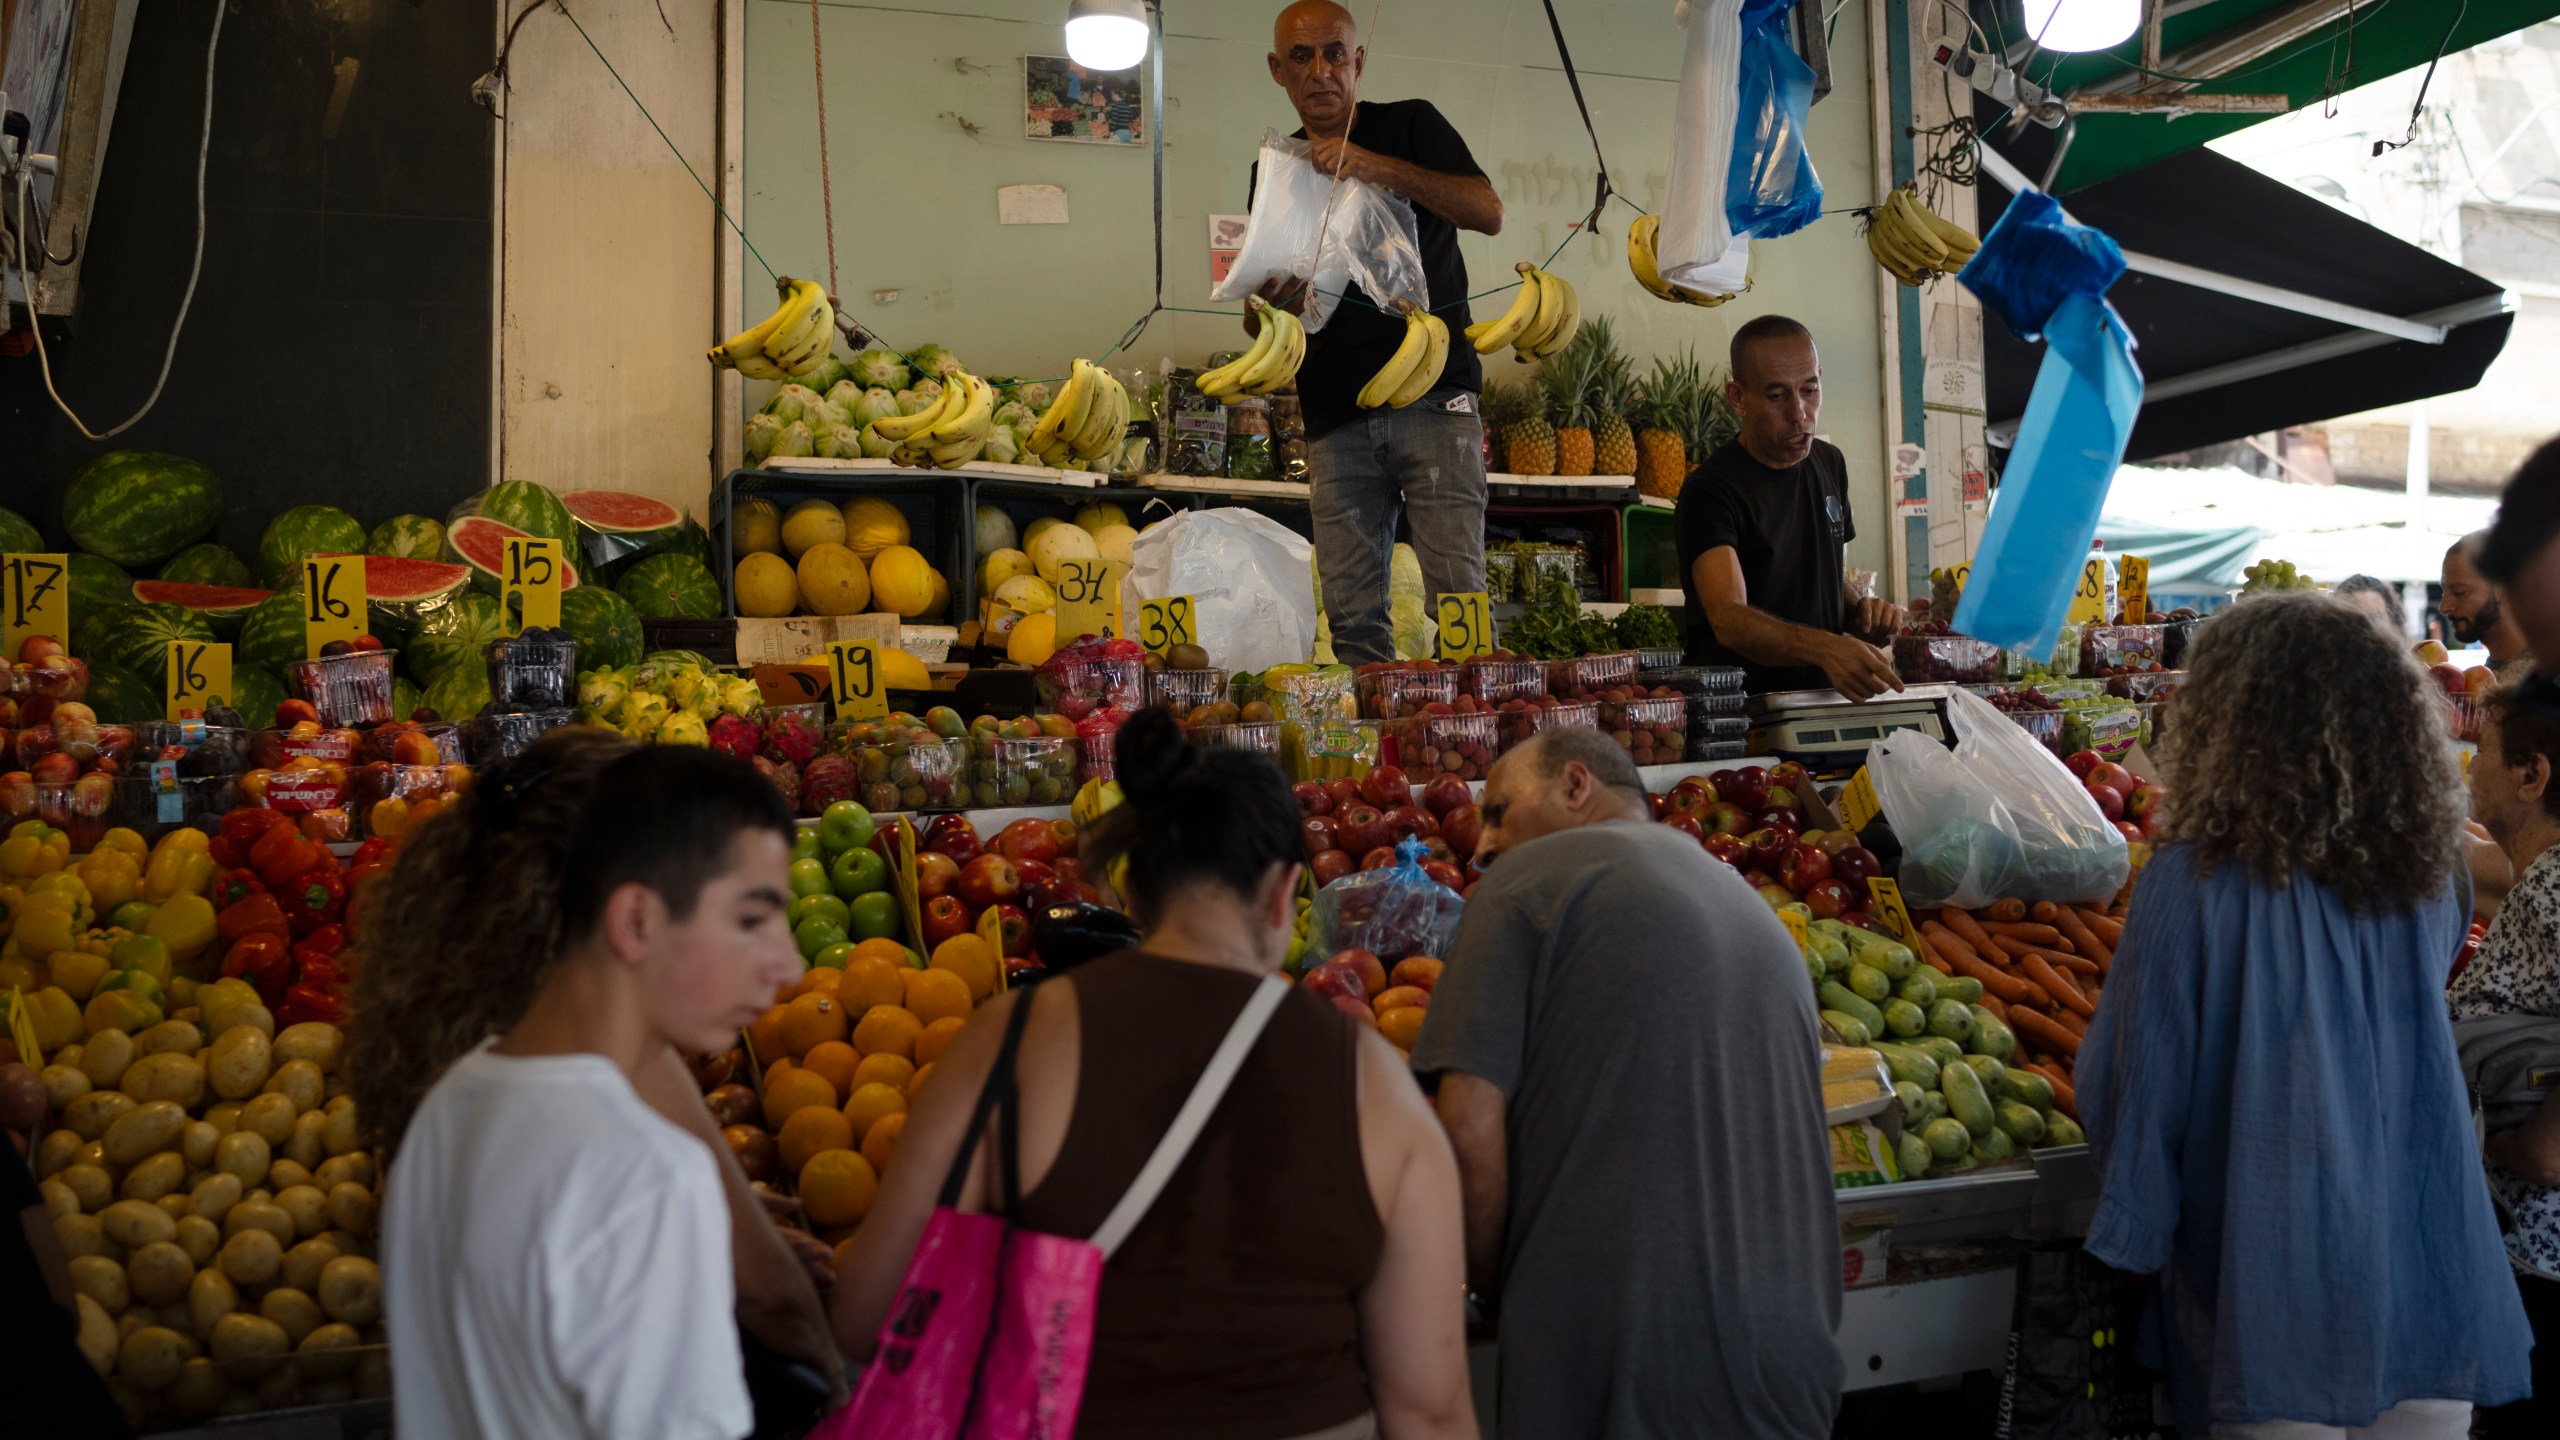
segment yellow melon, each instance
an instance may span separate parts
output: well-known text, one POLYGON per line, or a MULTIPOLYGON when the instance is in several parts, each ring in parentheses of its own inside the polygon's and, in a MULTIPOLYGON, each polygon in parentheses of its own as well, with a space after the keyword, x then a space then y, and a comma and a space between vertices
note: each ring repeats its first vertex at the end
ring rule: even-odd
POLYGON ((863 612, 869 604, 871 586, 862 562, 844 544, 824 543, 813 546, 800 557, 796 579, 803 603, 813 613, 821 615, 849 615, 863 612))
POLYGON ((1101 530, 1112 525, 1125 526, 1129 523, 1125 511, 1116 503, 1095 500, 1080 507, 1073 518, 1075 524, 1098 537, 1101 530))
POLYGON ((733 555, 740 558, 757 553, 779 553, 783 548, 780 531, 781 516, 773 503, 763 499, 750 499, 734 504, 732 518, 733 537, 732 542, 733 555))
POLYGON ((1136 534, 1134 528, 1124 525, 1105 525, 1093 533, 1097 549, 1103 560, 1117 560, 1125 566, 1133 561, 1132 549, 1136 534))
POLYGON ((1007 659, 1015 663, 1035 666, 1045 663, 1056 648, 1056 617, 1049 612, 1026 616, 1014 626, 1008 638, 1007 659))
POLYGON ((931 571, 932 593, 926 609, 922 612, 925 617, 938 617, 944 615, 948 608, 951 596, 949 584, 945 576, 937 568, 931 571))
POLYGON ((893 611, 908 619, 923 614, 931 602, 933 569, 920 552, 905 544, 891 544, 880 549, 870 563, 870 590, 879 608, 893 611))
POLYGON ((817 545, 830 543, 841 544, 846 536, 843 516, 834 504, 813 498, 797 504, 783 518, 780 528, 782 547, 796 559, 817 545))
POLYGON ((1054 609, 1056 602, 1055 593, 1049 584, 1038 576, 1025 574, 1008 579, 996 588, 992 597, 999 603, 1027 615, 1047 612, 1054 609))
POLYGON ((1042 516, 1033 519, 1020 529, 1018 547, 1027 553, 1034 541, 1048 530, 1067 523, 1064 519, 1054 516, 1042 516))
POLYGON ((931 688, 931 678, 922 661, 904 649, 892 648, 875 652, 875 662, 883 684, 889 688, 922 690, 931 688))
POLYGON ((979 575, 979 591, 991 595, 1006 581, 1016 576, 1034 574, 1034 568, 1028 556, 1018 549, 1005 548, 989 552, 982 560, 979 575))
POLYGON ((866 496, 843 503, 841 513, 845 531, 843 542, 868 565, 885 547, 909 544, 911 533, 907 519, 894 503, 882 498, 866 496))
POLYGON ((1040 578, 1054 584, 1058 580, 1062 563, 1070 559, 1090 560, 1098 557, 1099 551, 1092 535, 1077 526, 1059 525, 1047 529, 1028 542, 1028 553, 1040 578))
POLYGON ((737 563, 734 578, 737 604, 741 615, 757 618, 773 618, 791 615, 798 604, 799 588, 793 566, 779 555, 759 552, 747 555, 737 563))

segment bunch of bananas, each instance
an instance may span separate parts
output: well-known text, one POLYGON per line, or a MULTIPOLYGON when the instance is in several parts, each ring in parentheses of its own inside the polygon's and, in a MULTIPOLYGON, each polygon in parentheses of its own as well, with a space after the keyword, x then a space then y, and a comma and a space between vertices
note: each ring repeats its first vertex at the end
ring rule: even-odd
POLYGON ((1507 345, 1515 349, 1515 359, 1521 362, 1542 358, 1562 349, 1579 327, 1579 296, 1568 281, 1522 261, 1514 266, 1523 281, 1509 309, 1500 317, 1468 326, 1466 336, 1479 354, 1489 354, 1507 345))
POLYGON ((1071 374, 1049 407, 1041 414, 1027 440, 1027 449, 1042 464, 1066 469, 1070 461, 1093 462, 1115 456, 1132 413, 1131 398, 1123 385, 1107 370, 1084 359, 1076 359, 1071 374))
POLYGON ((1429 311, 1404 301, 1403 306, 1407 329, 1398 349, 1355 397, 1360 408, 1375 408, 1382 405, 1403 409, 1429 391, 1441 376, 1447 360, 1450 336, 1444 321, 1429 311))
POLYGON ((806 372, 823 360, 831 349, 836 315, 823 286, 814 281, 780 277, 776 281, 781 300, 776 310, 761 323, 735 335, 707 353, 714 368, 734 368, 747 378, 781 382, 806 372))
POLYGON ((889 457, 894 463, 913 467, 955 469, 979 458, 993 429, 994 389, 985 380, 962 370, 946 376, 936 402, 915 414, 873 420, 866 429, 891 445, 889 457))
POLYGON ((1929 210, 1918 198, 1913 186, 1898 186, 1887 202, 1872 209, 1866 239, 1871 255, 1904 286, 1917 287, 1960 268, 1981 244, 1976 236, 1929 210))
POLYGON ((1307 344, 1305 331, 1295 315, 1270 305, 1258 295, 1249 298, 1248 306, 1260 323, 1255 343, 1242 356, 1199 377, 1196 383, 1199 391, 1227 405, 1242 397, 1265 395, 1292 380, 1304 358, 1307 344))
POLYGON ((1658 215, 1647 214, 1639 217, 1629 228, 1627 246, 1630 269, 1645 290, 1661 299, 1710 308, 1718 306, 1751 289, 1751 282, 1747 277, 1742 290, 1720 295, 1707 295, 1673 285, 1659 273, 1657 244, 1660 219, 1658 215))

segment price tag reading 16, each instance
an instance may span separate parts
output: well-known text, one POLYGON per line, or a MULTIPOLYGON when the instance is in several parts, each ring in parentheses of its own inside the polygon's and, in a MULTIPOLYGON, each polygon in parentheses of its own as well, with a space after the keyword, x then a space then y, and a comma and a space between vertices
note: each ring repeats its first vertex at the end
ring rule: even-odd
POLYGON ((1458 661, 1490 652, 1494 647, 1487 592, 1442 593, 1437 599, 1435 617, 1438 627, 1437 654, 1442 661, 1458 661))
POLYGON ((367 633, 367 599, 364 556, 358 555, 309 556, 303 563, 306 658, 318 659, 327 644, 337 641, 353 642, 367 633))
POLYGON ((1197 645, 1195 599, 1190 594, 1141 601, 1141 614, 1138 638, 1147 652, 1162 655, 1174 645, 1197 645))
POLYGON ((828 665, 837 719, 857 721, 882 719, 888 713, 886 687, 881 678, 874 645, 868 641, 830 641, 827 647, 828 665))
POLYGON ((232 646, 222 643, 180 640, 167 642, 166 671, 165 718, 173 723, 202 716, 211 704, 232 701, 232 646))

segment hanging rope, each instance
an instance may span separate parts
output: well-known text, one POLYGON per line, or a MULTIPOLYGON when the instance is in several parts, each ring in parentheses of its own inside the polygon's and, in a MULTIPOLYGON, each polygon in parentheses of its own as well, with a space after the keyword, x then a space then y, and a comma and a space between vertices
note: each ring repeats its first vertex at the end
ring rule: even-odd
POLYGON ((828 269, 828 290, 831 299, 839 292, 835 244, 832 221, 831 169, 828 144, 819 0, 810 0, 813 64, 815 68, 816 104, 828 269))

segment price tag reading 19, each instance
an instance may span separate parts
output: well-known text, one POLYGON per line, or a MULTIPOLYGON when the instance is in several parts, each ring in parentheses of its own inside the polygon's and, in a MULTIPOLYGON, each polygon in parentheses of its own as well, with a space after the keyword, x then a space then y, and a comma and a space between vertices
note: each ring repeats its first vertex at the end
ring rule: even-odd
POLYGON ((350 644, 367 633, 367 596, 363 555, 324 555, 308 557, 303 563, 306 658, 319 658, 326 645, 340 640, 350 644))
POLYGON ((1179 595, 1158 599, 1142 600, 1138 638, 1147 652, 1162 655, 1174 645, 1197 645, 1195 602, 1192 595, 1179 595))
POLYGON ((527 536, 510 536, 503 539, 502 577, 504 593, 502 603, 518 633, 526 629, 560 626, 562 563, 559 540, 527 536))
POLYGON ((1056 586, 1058 623, 1056 632, 1062 642, 1086 635, 1110 638, 1120 634, 1120 561, 1097 559, 1069 559, 1061 562, 1056 586))
POLYGON ((2105 619, 2104 588, 2104 560, 2094 557, 2086 561, 2071 599, 2066 618, 2070 623, 2103 623, 2105 619))
POLYGON ((69 594, 67 555, 28 553, 0 556, 0 629, 5 631, 5 651, 0 653, 0 665, 16 661, 27 638, 40 634, 69 645, 69 594))
POLYGON ((833 701, 838 719, 856 721, 881 719, 888 713, 886 686, 880 674, 874 645, 868 641, 829 641, 827 651, 833 701))
POLYGON ((1442 593, 1437 597, 1435 618, 1438 626, 1437 655, 1443 661, 1460 661, 1493 650, 1493 633, 1487 592, 1442 593))
POLYGON ((2143 624, 2150 608, 2148 601, 2148 560, 2143 557, 2127 555, 2120 558, 2118 566, 2119 603, 2128 623, 2143 624))
POLYGON ((223 642, 167 641, 165 718, 173 723, 199 717, 214 703, 229 704, 232 697, 232 646, 223 642))

